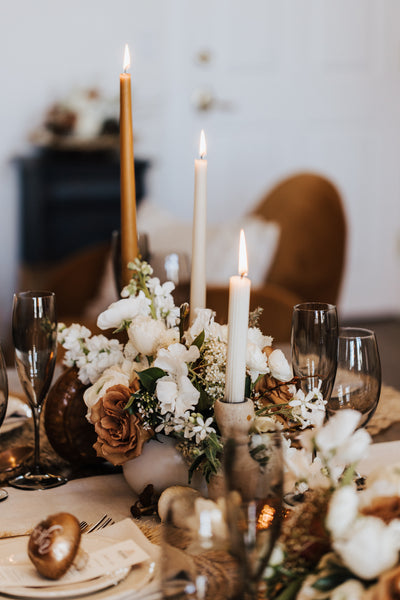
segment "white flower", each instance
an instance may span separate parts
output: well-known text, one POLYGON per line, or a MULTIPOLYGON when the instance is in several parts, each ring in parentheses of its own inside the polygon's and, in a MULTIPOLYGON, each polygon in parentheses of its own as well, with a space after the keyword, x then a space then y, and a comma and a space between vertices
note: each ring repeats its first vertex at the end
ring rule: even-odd
POLYGON ((175 417, 182 417, 186 411, 191 410, 195 407, 200 397, 200 393, 192 384, 188 377, 182 375, 177 377, 166 376, 158 379, 156 389, 156 394, 159 401, 161 414, 165 414, 169 412, 173 413, 175 417))
POLYGON ((340 537, 344 536, 357 517, 359 500, 357 490, 352 485, 346 485, 336 490, 330 500, 326 521, 326 525, 334 537, 340 537))
POLYGON ((325 426, 316 431, 315 440, 318 450, 324 455, 328 455, 333 452, 339 447, 348 442, 349 438, 352 436, 360 421, 361 414, 356 411, 346 409, 339 411, 331 418, 329 420, 325 426))
POLYGON ((256 433, 268 433, 273 432, 277 430, 281 430, 283 427, 280 422, 275 420, 271 417, 256 416, 253 421, 251 429, 256 433))
POLYGON ((271 346, 273 339, 271 336, 267 336, 263 335, 260 329, 256 327, 252 327, 248 329, 248 342, 254 344, 261 350, 267 346, 271 346))
POLYGON ((57 341, 67 350, 71 351, 71 353, 82 353, 82 341, 84 341, 91 336, 91 331, 84 326, 74 323, 69 327, 65 327, 64 323, 59 323, 58 328, 57 341))
POLYGON ((303 429, 310 426, 320 427, 323 423, 325 416, 325 407, 326 401, 324 401, 321 393, 316 389, 305 395, 302 389, 298 389, 289 404, 293 408, 292 413, 293 418, 300 423, 303 429))
POLYGON ((106 311, 102 312, 99 316, 97 322, 98 327, 103 330, 111 328, 118 328, 126 321, 131 321, 136 315, 149 315, 151 300, 145 296, 144 292, 140 291, 136 297, 125 298, 111 304, 106 311))
POLYGON ((129 377, 118 366, 108 368, 96 382, 84 392, 83 400, 88 408, 86 417, 90 422, 91 413, 91 409, 104 394, 109 387, 120 384, 129 387, 129 377))
POLYGON ((206 340, 210 337, 210 328, 214 321, 215 312, 210 309, 195 308, 195 318, 192 324, 189 329, 185 333, 185 338, 188 344, 192 344, 193 342, 202 331, 204 331, 206 340))
POLYGON ((387 525, 380 519, 372 516, 359 516, 351 527, 347 529, 345 537, 333 538, 333 546, 348 568, 356 575, 364 579, 369 580, 376 578, 383 572, 393 567, 397 564, 400 545, 397 532, 398 524, 395 520, 387 525))
POLYGON ((174 300, 171 292, 175 289, 174 282, 168 281, 161 285, 159 278, 152 278, 146 283, 152 297, 153 306, 155 311, 155 315, 157 319, 165 319, 168 327, 173 327, 178 323, 180 314, 179 307, 175 307, 174 300))
POLYGON ((267 357, 258 346, 250 342, 247 343, 246 360, 246 366, 249 372, 252 382, 256 381, 256 380, 260 374, 265 374, 269 372, 268 363, 267 357))
POLYGON ((303 486, 303 491, 309 488, 313 489, 318 488, 328 488, 330 485, 330 480, 324 475, 322 463, 318 457, 313 459, 312 453, 304 449, 297 449, 287 444, 284 444, 284 464, 287 475, 285 477, 285 489, 290 492, 294 487, 298 487, 300 483, 307 484, 303 486))
POLYGON ((192 435, 195 435, 196 439, 196 444, 200 444, 206 437, 212 433, 215 433, 215 429, 210 425, 214 422, 212 417, 207 418, 205 422, 203 418, 200 414, 196 416, 196 421, 192 429, 192 435))
POLYGON ((129 339, 138 353, 147 356, 152 356, 161 344, 164 335, 167 329, 164 321, 159 319, 157 320, 145 315, 137 315, 132 321, 128 329, 128 335, 129 339))
POLYGON ((275 349, 268 358, 268 363, 271 375, 279 381, 284 382, 290 381, 293 377, 292 370, 283 352, 279 349, 275 349))
POLYGON ((199 358, 200 354, 199 349, 193 345, 188 348, 182 344, 178 343, 174 343, 167 348, 162 348, 159 350, 157 358, 154 363, 154 366, 160 368, 177 377, 182 376, 186 376, 188 372, 187 363, 193 362, 199 358))

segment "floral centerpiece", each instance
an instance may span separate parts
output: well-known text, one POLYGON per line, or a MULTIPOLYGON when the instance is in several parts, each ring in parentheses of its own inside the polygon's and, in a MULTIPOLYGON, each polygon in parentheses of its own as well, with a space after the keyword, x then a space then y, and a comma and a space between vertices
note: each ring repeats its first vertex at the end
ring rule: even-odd
MULTIPOLYGON (((188 306, 175 307, 172 294, 175 285, 169 281, 161 285, 158 278, 152 277, 151 265, 138 259, 130 265, 132 277, 128 285, 122 290, 120 299, 99 315, 97 323, 102 330, 114 330, 114 338, 93 334, 85 327, 75 324, 69 327, 59 324, 59 340, 65 349, 64 365, 78 367, 80 381, 90 385, 84 395, 88 419, 94 426, 97 436, 96 453, 114 464, 121 464, 140 455, 146 442, 161 433, 176 439, 178 448, 188 462, 189 476, 198 468, 207 479, 219 470, 222 447, 220 433, 214 417, 213 405, 216 399, 224 397, 228 327, 215 322, 213 310, 199 309, 192 324, 188 326, 188 306)), ((253 428, 263 430, 273 421, 289 431, 306 428, 321 422, 325 415, 325 403, 318 389, 307 395, 296 389, 291 369, 282 351, 272 347, 272 338, 263 334, 257 326, 257 311, 250 316, 247 346, 247 383, 246 396, 254 401, 257 417, 253 428)))
POLYGON ((292 477, 291 482, 297 481, 305 492, 301 502, 292 510, 284 521, 281 537, 273 552, 266 574, 267 596, 269 600, 313 600, 394 600, 400 597, 400 465, 391 465, 372 472, 367 478, 363 489, 356 489, 356 463, 367 456, 371 438, 365 429, 357 429, 361 416, 357 411, 342 410, 326 424, 303 433, 299 436, 301 448, 286 448, 286 466, 292 477))

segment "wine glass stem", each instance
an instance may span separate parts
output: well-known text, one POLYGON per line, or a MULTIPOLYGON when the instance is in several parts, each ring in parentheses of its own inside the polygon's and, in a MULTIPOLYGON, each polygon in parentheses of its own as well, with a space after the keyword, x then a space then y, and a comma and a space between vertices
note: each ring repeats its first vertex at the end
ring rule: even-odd
POLYGON ((34 430, 34 464, 33 471, 35 475, 40 473, 40 423, 41 409, 41 405, 39 406, 34 406, 32 409, 33 414, 34 430))

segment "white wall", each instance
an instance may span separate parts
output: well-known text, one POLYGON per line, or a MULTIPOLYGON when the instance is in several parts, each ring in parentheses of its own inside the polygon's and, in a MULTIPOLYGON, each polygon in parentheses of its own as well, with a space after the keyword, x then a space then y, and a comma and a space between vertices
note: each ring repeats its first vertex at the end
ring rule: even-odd
MULTIPOLYGON (((265 95, 265 111, 270 109, 264 159, 265 174, 259 170, 246 182, 246 168, 237 188, 251 190, 244 204, 236 203, 235 212, 242 213, 281 175, 306 166, 329 174, 343 193, 350 226, 348 266, 342 297, 342 313, 399 313, 400 273, 400 180, 399 175, 400 83, 400 4, 395 0, 326 0, 267 0, 235 0, 235 11, 243 4, 243 16, 262 7, 269 24, 265 35, 271 35, 271 81, 280 84, 259 92, 265 95), (298 112, 288 119, 288 93, 298 112), (293 57, 300 53, 300 59, 294 67, 293 57), (353 77, 355 66, 362 76, 353 77), (311 94, 314 113, 309 111, 311 94), (377 229, 370 229, 371 218, 377 229), (326 52, 321 55, 322 41, 326 52), (332 118, 339 109, 340 117, 332 118)), ((189 5, 186 0, 103 0, 0 0, 0 76, 1 80, 0 143, 0 334, 8 327, 17 266, 17 211, 18 195, 13 158, 32 150, 27 140, 29 132, 38 125, 51 102, 68 94, 73 88, 97 86, 108 96, 117 96, 124 42, 128 42, 133 52, 135 153, 153 161, 149 182, 149 195, 159 204, 168 206, 177 213, 190 217, 193 161, 200 119, 198 114, 190 129, 181 108, 190 114, 190 87, 197 79, 185 79, 194 56, 186 56, 190 43, 184 27, 195 31, 200 51, 203 39, 218 45, 220 24, 231 8, 228 0, 189 5), (190 13, 203 12, 204 29, 197 30, 190 13), (175 148, 185 139, 188 147, 175 148)), ((226 215, 221 173, 237 175, 237 168, 213 162, 209 188, 211 221, 226 215), (219 193, 213 193, 212 181, 219 193)), ((210 120, 210 127, 225 116, 215 113, 210 120)), ((231 139, 243 137, 244 131, 230 132, 231 139)), ((239 95, 234 99, 240 102, 240 87, 227 85, 239 95)), ((201 79, 207 84, 206 70, 201 79)))

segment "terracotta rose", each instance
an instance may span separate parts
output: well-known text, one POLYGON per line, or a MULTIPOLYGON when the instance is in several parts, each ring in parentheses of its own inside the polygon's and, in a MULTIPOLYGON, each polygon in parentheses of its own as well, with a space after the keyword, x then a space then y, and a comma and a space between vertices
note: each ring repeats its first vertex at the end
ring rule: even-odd
POLYGON ((106 392, 91 409, 91 420, 94 425, 97 436, 97 440, 93 447, 98 455, 115 465, 122 465, 127 461, 140 455, 144 444, 148 440, 154 435, 153 430, 144 428, 140 417, 125 410, 125 406, 133 392, 130 388, 120 384, 108 388, 106 392))

